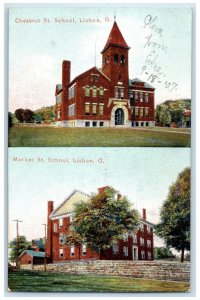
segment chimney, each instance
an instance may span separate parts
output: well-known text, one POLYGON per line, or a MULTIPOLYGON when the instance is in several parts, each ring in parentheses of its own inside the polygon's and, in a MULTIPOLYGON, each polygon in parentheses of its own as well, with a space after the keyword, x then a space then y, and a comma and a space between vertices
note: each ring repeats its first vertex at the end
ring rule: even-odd
POLYGON ((105 190, 109 188, 109 186, 103 186, 105 187, 98 188, 98 192, 99 194, 104 192, 105 190))
POLYGON ((68 87, 70 83, 70 76, 71 66, 71 62, 69 61, 64 60, 62 64, 62 94, 61 111, 61 120, 66 119, 67 114, 67 110, 68 94, 68 87))
POLYGON ((47 216, 47 236, 46 247, 45 251, 46 249, 46 255, 50 257, 51 259, 52 255, 52 222, 49 216, 53 212, 54 208, 54 202, 52 201, 48 201, 47 216))
POLYGON ((143 208, 142 211, 142 217, 145 221, 146 219, 146 209, 143 208))
POLYGON ((120 200, 122 197, 122 195, 118 193, 117 196, 117 200, 120 200))

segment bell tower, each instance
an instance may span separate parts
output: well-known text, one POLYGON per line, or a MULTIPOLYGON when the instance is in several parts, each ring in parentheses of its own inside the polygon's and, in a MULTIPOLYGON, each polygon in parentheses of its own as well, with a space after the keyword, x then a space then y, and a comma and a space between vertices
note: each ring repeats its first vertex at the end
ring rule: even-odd
POLYGON ((127 44, 115 20, 113 26, 110 33, 107 41, 104 48, 101 53, 102 55, 102 70, 105 75, 111 80, 110 93, 110 98, 125 99, 129 99, 129 85, 128 62, 128 50, 131 48, 127 44))

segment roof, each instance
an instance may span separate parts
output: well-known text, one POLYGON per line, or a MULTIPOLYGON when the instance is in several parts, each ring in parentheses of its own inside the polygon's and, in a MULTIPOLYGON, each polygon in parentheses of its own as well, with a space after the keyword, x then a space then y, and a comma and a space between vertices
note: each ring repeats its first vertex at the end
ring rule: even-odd
POLYGON ((70 82, 69 86, 71 86, 75 81, 79 79, 85 75, 86 75, 86 73, 94 71, 92 72, 98 72, 102 75, 108 80, 110 81, 110 79, 103 73, 101 69, 99 69, 95 66, 91 68, 78 75, 70 82))
POLYGON ((34 239, 32 240, 32 244, 34 244, 38 246, 40 248, 44 248, 44 242, 42 238, 38 239, 34 239))
POLYGON ((133 78, 135 79, 129 79, 129 86, 134 85, 132 84, 136 82, 139 83, 144 83, 144 87, 147 88, 155 89, 153 86, 148 83, 141 80, 137 78, 133 78))
POLYGON ((115 20, 114 23, 110 33, 107 41, 104 48, 101 53, 103 53, 109 46, 114 45, 122 47, 129 49, 131 48, 127 45, 127 44, 115 20))
POLYGON ((185 117, 190 117, 191 115, 191 111, 187 110, 189 111, 185 111, 184 114, 185 117))
POLYGON ((80 191, 76 190, 74 190, 57 208, 51 213, 50 218, 57 217, 64 214, 69 213, 73 211, 73 208, 74 204, 80 201, 88 201, 90 198, 90 196, 80 191))
POLYGON ((31 250, 24 250, 19 257, 20 257, 27 253, 28 254, 34 257, 38 257, 43 258, 45 257, 45 252, 39 252, 31 250))

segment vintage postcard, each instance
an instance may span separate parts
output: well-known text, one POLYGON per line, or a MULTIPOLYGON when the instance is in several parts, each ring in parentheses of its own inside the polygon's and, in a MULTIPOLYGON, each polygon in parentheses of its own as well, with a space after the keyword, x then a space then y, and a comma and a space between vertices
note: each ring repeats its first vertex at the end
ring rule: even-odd
POLYGON ((190 292, 190 148, 143 148, 107 148, 48 148, 15 148, 9 148, 9 280, 9 289, 13 292, 102 292, 190 292), (16 245, 16 233, 18 237, 18 249, 16 245))
POLYGON ((9 32, 9 47, 8 164, 8 290, 10 296, 20 292, 111 293, 172 293, 190 295, 192 287, 190 257, 191 237, 191 93, 192 9, 190 5, 178 6, 93 5, 35 6, 23 6, 12 6, 8 10, 9 32))
POLYGON ((192 11, 190 7, 179 8, 149 7, 106 7, 11 8, 9 12, 9 147, 82 146, 155 146, 166 147, 171 146, 190 147, 191 111, 191 65, 192 11))

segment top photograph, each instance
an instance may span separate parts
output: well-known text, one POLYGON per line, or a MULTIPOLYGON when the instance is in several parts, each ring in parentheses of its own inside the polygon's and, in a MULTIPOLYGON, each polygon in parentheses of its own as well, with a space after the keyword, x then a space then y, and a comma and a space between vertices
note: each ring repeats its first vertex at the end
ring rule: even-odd
POLYGON ((9 25, 7 29, 8 41, 8 147, 191 147, 191 109, 192 13, 192 9, 188 7, 173 7, 153 6, 144 7, 129 5, 124 7, 98 6, 60 6, 54 7, 16 7, 10 8, 7 16, 9 25))

